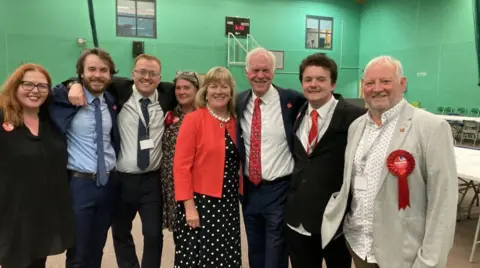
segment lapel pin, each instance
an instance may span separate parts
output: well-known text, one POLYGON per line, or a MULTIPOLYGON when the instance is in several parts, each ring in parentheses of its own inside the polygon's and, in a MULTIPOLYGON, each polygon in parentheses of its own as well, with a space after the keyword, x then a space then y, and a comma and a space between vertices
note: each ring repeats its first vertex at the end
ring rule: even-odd
POLYGON ((405 130, 406 129, 402 127, 401 129, 400 127, 400 132, 404 132, 405 130))
POLYGON ((291 102, 290 104, 289 102, 287 105, 288 108, 291 108, 292 106, 291 102))

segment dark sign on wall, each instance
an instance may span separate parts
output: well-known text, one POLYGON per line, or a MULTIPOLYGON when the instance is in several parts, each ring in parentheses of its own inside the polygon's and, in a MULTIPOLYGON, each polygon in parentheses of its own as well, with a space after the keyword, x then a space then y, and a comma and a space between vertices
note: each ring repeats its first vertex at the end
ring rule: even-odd
POLYGON ((236 36, 240 36, 245 37, 249 34, 250 34, 250 19, 246 18, 232 17, 226 17, 226 23, 225 27, 226 31, 225 30, 225 35, 228 35, 228 33, 231 33, 236 36))

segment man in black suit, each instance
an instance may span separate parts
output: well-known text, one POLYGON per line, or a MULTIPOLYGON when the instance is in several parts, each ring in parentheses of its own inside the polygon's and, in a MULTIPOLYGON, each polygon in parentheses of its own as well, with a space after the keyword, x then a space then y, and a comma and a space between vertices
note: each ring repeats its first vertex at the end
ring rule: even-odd
POLYGON ((301 109, 294 126, 295 138, 294 137, 295 164, 285 210, 287 246, 293 268, 301 268, 322 267, 322 262, 324 258, 328 267, 341 268, 351 268, 351 258, 343 236, 341 234, 322 251, 321 230, 323 213, 331 194, 340 190, 343 180, 344 155, 347 142, 347 136, 349 125, 358 117, 364 114, 366 110, 349 104, 338 94, 333 93, 336 83, 338 74, 336 62, 324 55, 319 53, 308 56, 301 62, 299 76, 304 95, 308 101, 301 109))
MULTIPOLYGON (((112 232, 118 267, 123 268, 133 268, 140 267, 131 233, 132 222, 137 212, 140 214, 144 239, 144 248, 141 268, 159 268, 161 263, 161 257, 163 246, 162 223, 162 214, 163 202, 159 171, 162 154, 162 146, 161 142, 164 130, 164 115, 176 106, 173 84, 160 82, 161 76, 161 63, 155 56, 142 54, 135 59, 134 69, 132 73, 133 81, 122 78, 115 78, 108 89, 117 99, 118 121, 121 141, 120 146, 120 153, 116 165, 118 175, 120 183, 120 198, 117 213, 112 226, 112 232)), ((74 104, 82 104, 83 97, 80 85, 70 83, 69 99, 74 104)))

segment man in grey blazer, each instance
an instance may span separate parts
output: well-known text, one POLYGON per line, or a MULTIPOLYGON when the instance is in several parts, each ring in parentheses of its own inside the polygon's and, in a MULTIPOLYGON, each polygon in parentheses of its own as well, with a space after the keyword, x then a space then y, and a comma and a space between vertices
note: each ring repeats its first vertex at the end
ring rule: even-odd
POLYGON ((445 267, 448 254, 453 244, 456 220, 457 192, 457 177, 452 135, 448 123, 432 114, 413 107, 402 97, 407 81, 404 77, 401 62, 389 56, 380 56, 367 63, 362 81, 362 89, 369 111, 351 124, 348 133, 348 142, 345 154, 345 164, 343 185, 340 191, 332 195, 324 213, 321 233, 323 248, 343 231, 356 267, 407 268, 433 268, 445 267))

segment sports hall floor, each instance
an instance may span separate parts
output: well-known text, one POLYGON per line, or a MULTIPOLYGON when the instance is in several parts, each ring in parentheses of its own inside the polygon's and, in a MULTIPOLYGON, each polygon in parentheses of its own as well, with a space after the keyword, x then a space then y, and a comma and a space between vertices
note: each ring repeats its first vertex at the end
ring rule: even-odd
MULTIPOLYGON (((474 207, 472 214, 473 219, 467 220, 464 219, 457 222, 456 234, 453 248, 450 253, 447 266, 449 268, 480 268, 480 243, 478 246, 473 263, 469 263, 469 258, 472 246, 478 216, 480 211, 480 207, 474 207)), ((173 268, 174 253, 172 234, 168 232, 164 232, 165 238, 162 264, 162 268, 173 268)), ((109 239, 105 248, 102 268, 117 268, 111 237, 109 234, 109 239)), ((137 245, 137 255, 141 257, 142 251, 143 237, 141 233, 141 223, 139 217, 137 217, 134 222, 132 232, 137 245)), ((65 257, 64 254, 61 255, 50 257, 47 262, 47 268, 61 268, 65 267, 64 264, 65 257)), ((242 251, 244 268, 249 267, 246 253, 247 251, 245 233, 242 224, 242 251)), ((462 204, 469 204, 473 196, 467 196, 462 204)))

